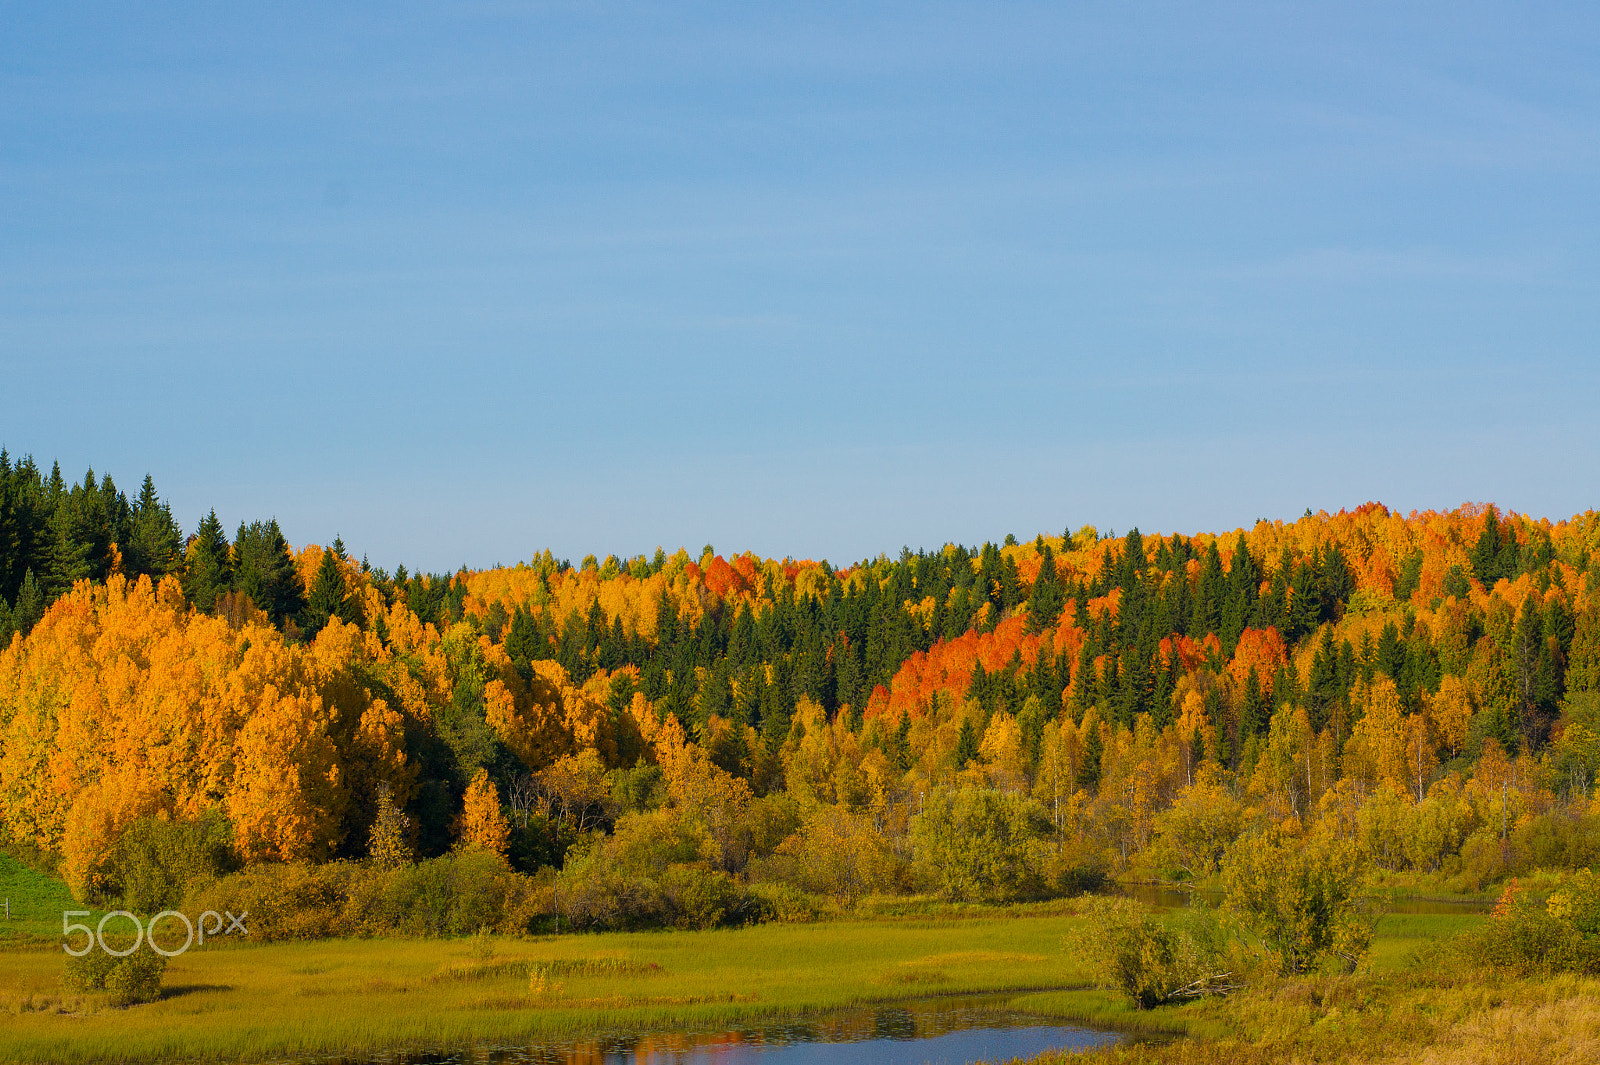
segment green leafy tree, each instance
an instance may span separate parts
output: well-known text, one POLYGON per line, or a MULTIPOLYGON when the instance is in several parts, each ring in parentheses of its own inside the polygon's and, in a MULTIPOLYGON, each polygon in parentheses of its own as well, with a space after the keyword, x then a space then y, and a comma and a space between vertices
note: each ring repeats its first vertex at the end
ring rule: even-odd
POLYGON ((148 914, 179 905, 187 891, 236 869, 238 865, 231 848, 232 829, 223 813, 213 810, 193 820, 152 818, 136 819, 123 830, 110 850, 90 869, 90 900, 108 907, 120 906, 148 914))
POLYGON ((965 788, 957 790, 938 789, 928 796, 923 812, 912 821, 912 838, 918 862, 944 897, 959 900, 1003 900, 1039 890, 1048 849, 1045 840, 1054 827, 1045 811, 1037 802, 991 789, 965 788))
POLYGON ((1217 871, 1226 851, 1240 835, 1248 823, 1246 808, 1224 788, 1212 780, 1202 780, 1182 793, 1172 807, 1155 816, 1153 823, 1155 838, 1151 850, 1152 858, 1162 866, 1182 871, 1197 880, 1208 877, 1217 871))

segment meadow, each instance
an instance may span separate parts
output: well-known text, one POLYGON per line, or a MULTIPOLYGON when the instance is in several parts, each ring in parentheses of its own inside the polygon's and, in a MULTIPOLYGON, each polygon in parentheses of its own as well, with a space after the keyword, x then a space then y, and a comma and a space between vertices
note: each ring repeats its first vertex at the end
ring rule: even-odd
MULTIPOLYGON (((689 932, 674 931, 512 938, 486 937, 446 940, 328 940, 260 945, 210 943, 171 960, 161 1001, 125 1009, 107 1009, 92 995, 63 993, 61 948, 41 943, 4 952, 0 1005, 8 1015, 0 1041, 0 1061, 71 1061, 183 1059, 243 1060, 394 1047, 567 1037, 594 1030, 708 1028, 751 1019, 812 1014, 844 1007, 940 994, 1087 988, 1087 970, 1062 949, 1073 918, 1055 906, 1056 912, 874 919, 689 932)), ((1117 1008, 1098 992, 1069 1005, 1081 1014, 1117 1008)))
MULTIPOLYGON (((160 1001, 124 1009, 110 1008, 103 995, 63 991, 59 928, 37 914, 15 921, 0 955, 0 1062, 54 1062, 190 1060, 247 1061, 465 1044, 535 1042, 621 1029, 635 1032, 701 1030, 941 995, 1012 992, 1011 1007, 1048 1018, 1100 1025, 1155 1038, 1075 1060, 1306 1061, 1382 1060, 1402 1047, 1447 1041, 1454 1027, 1476 1024, 1511 1002, 1539 1010, 1593 990, 1581 980, 1529 984, 1462 972, 1447 945, 1483 920, 1471 914, 1389 914, 1380 919, 1366 972, 1280 981, 1224 999, 1137 1013, 1113 993, 1093 988, 1091 966, 1066 946, 1079 919, 1071 901, 1005 907, 912 900, 865 900, 854 917, 808 924, 768 924, 736 929, 441 939, 338 939, 262 944, 219 939, 171 960, 160 1001)), ((27 910, 74 905, 59 883, 6 858, 0 888, 30 900, 27 910)))

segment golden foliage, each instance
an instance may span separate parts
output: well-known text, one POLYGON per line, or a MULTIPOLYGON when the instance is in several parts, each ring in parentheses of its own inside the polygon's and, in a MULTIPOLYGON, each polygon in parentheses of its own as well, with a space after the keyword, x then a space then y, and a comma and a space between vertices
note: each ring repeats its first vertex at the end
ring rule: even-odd
POLYGON ((457 847, 463 850, 485 850, 502 857, 506 855, 510 833, 509 822, 501 808, 499 795, 485 768, 480 768, 468 785, 463 802, 463 808, 457 827, 457 847))
POLYGON ((191 612, 171 577, 158 586, 114 576, 101 586, 82 583, 55 603, 30 636, 0 653, 0 815, 9 833, 63 853, 63 871, 74 886, 83 887, 89 868, 127 823, 157 814, 191 818, 220 803, 235 826, 238 848, 248 860, 292 860, 327 857, 351 830, 351 817, 380 782, 403 794, 410 786, 397 715, 350 678, 351 660, 369 661, 372 649, 347 627, 334 624, 310 649, 289 645, 275 629, 252 621, 235 630, 226 620, 191 612))

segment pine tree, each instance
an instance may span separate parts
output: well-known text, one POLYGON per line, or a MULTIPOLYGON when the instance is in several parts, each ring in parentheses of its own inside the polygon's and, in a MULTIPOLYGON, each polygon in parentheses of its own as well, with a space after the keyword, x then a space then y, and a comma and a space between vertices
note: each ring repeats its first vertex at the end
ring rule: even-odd
POLYGON ((1338 621, 1342 616, 1345 603, 1355 590, 1355 578, 1338 544, 1329 544, 1323 554, 1320 584, 1323 598, 1323 621, 1338 621))
POLYGON ((233 573, 229 543, 213 508, 201 521, 194 538, 189 542, 183 581, 185 595, 198 611, 209 613, 214 609, 218 596, 228 591, 233 585, 233 573))
POLYGON ((20 585, 26 562, 25 548, 28 521, 23 494, 29 486, 22 462, 13 467, 6 449, 0 446, 0 600, 12 599, 20 585))
POLYGON ((1210 633, 1217 632, 1221 625, 1221 606, 1225 591, 1225 580, 1219 551, 1214 540, 1209 545, 1202 565, 1193 603, 1189 633, 1190 637, 1198 641, 1210 633))
POLYGON ((46 604, 42 590, 35 580, 32 569, 25 570, 24 578, 11 614, 11 624, 16 631, 26 636, 44 615, 46 604))
POLYGON ((963 769, 972 761, 977 760, 979 753, 979 742, 970 716, 963 718, 955 752, 955 763, 958 770, 963 769))
POLYGON ((1474 575, 1487 587, 1492 588, 1498 579, 1503 576, 1500 565, 1501 537, 1497 511, 1495 507, 1489 506, 1483 528, 1470 556, 1474 575))
POLYGON ((1302 561, 1294 569, 1289 591, 1287 628, 1284 634, 1286 642, 1293 644, 1314 630, 1321 621, 1322 605, 1318 585, 1318 570, 1309 562, 1302 561))
POLYGON ((1247 675, 1239 707, 1239 726, 1242 737, 1261 735, 1266 731, 1268 716, 1258 674, 1253 664, 1247 675))
POLYGON ((1600 597, 1591 593, 1587 608, 1578 616, 1569 654, 1566 676, 1566 690, 1569 695, 1590 692, 1600 692, 1600 597))
POLYGON ((125 568, 129 573, 144 574, 156 580, 179 569, 181 560, 181 532, 168 507, 157 495, 152 478, 147 473, 139 495, 133 505, 131 517, 131 530, 124 555, 125 568))
POLYGON ((306 638, 311 640, 334 616, 345 622, 353 622, 355 615, 354 604, 349 598, 343 570, 340 564, 342 544, 336 542, 336 548, 324 551, 304 613, 303 631, 306 638))
POLYGON ((1224 655, 1231 657, 1243 631, 1251 619, 1259 588, 1259 571, 1248 550, 1244 534, 1239 533, 1229 567, 1218 635, 1221 640, 1224 655))
POLYGON ((1040 564, 1028 601, 1028 627, 1030 632, 1038 632, 1055 625, 1064 607, 1064 595, 1056 569, 1054 554, 1041 536, 1038 541, 1040 564))
POLYGON ((539 629, 534 617, 519 605, 514 611, 503 644, 504 650, 515 666, 527 676, 531 672, 528 667, 533 660, 543 657, 539 629))
POLYGON ((63 494, 49 520, 48 535, 49 548, 43 582, 46 598, 52 600, 69 591, 75 582, 93 576, 93 567, 90 560, 91 546, 84 538, 71 497, 63 494))
POLYGON ((1530 594, 1524 601, 1512 631, 1509 650, 1510 662, 1517 702, 1522 750, 1534 754, 1542 744, 1555 708, 1556 694, 1555 664, 1543 631, 1543 613, 1537 606, 1535 597, 1530 594))
POLYGON ((1078 768, 1075 784, 1083 790, 1091 790, 1097 787, 1101 777, 1103 753, 1103 743, 1098 725, 1092 725, 1088 730, 1088 736, 1085 742, 1083 759, 1078 768))
POLYGON ((235 538, 235 589, 245 594, 279 626, 300 614, 305 606, 304 590, 286 541, 276 519, 241 524, 235 538))
POLYGON ((911 721, 909 713, 902 713, 900 722, 892 734, 892 743, 888 753, 891 764, 902 773, 907 772, 913 763, 908 740, 911 721))

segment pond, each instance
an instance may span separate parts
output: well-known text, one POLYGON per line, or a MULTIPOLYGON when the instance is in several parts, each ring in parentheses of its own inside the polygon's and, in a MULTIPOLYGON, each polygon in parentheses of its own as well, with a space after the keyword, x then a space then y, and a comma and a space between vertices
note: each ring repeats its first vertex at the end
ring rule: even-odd
POLYGON ((802 1020, 697 1032, 610 1033, 568 1042, 544 1042, 518 1046, 478 1046, 456 1050, 412 1051, 345 1059, 320 1059, 319 1065, 633 1065, 955 1065, 1033 1056, 1047 1050, 1085 1050, 1121 1041, 1123 1033, 1063 1024, 1011 1008, 1010 994, 929 999, 827 1014, 802 1020))

